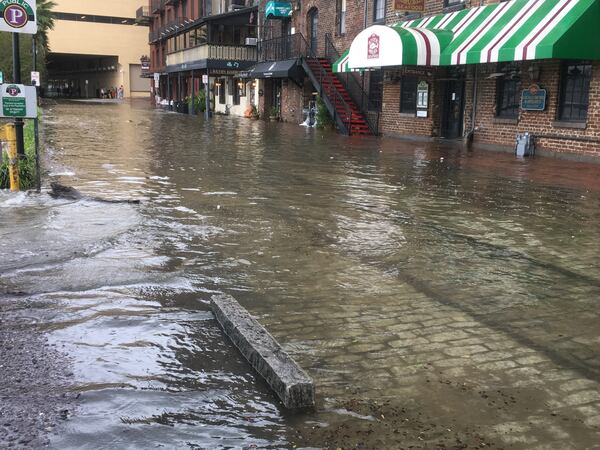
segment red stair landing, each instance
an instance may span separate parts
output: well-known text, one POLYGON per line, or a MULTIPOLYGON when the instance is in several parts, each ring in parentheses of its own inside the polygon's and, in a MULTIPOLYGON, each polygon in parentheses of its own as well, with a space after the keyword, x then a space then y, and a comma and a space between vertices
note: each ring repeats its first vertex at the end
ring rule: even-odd
POLYGON ((350 114, 344 105, 340 104, 336 105, 335 108, 337 113, 347 125, 349 135, 373 135, 361 111, 352 99, 342 83, 333 72, 330 62, 326 59, 322 58, 312 58, 305 61, 316 77, 321 73, 322 68, 326 74, 321 81, 322 90, 323 94, 329 98, 332 103, 336 93, 341 97, 349 108, 350 114))

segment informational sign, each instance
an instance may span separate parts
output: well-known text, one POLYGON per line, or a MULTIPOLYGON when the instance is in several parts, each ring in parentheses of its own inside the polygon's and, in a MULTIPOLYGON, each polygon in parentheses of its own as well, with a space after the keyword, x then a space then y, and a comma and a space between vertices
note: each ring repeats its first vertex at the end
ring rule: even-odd
POLYGON ((38 30, 36 10, 36 0, 0 0, 0 31, 29 34, 36 34, 38 30))
POLYGON ((425 8, 425 0, 394 0, 394 8, 396 11, 415 12, 423 12, 425 8))
POLYGON ((37 95, 35 86, 27 86, 20 84, 3 84, 0 89, 0 117, 23 118, 37 118, 37 95))
POLYGON ((155 89, 158 89, 160 86, 160 75, 159 73, 155 73, 153 74, 154 78, 154 83, 155 89))
POLYGON ((273 19, 280 18, 278 19, 289 18, 293 15, 293 10, 292 3, 288 2, 268 1, 265 10, 265 15, 267 19, 271 18, 273 19))
POLYGON ((31 84, 34 86, 39 87, 41 86, 40 81, 40 73, 36 71, 32 71, 31 74, 31 84))
POLYGON ((521 109, 528 111, 544 111, 546 104, 547 92, 545 89, 541 89, 537 84, 533 84, 527 89, 522 91, 521 104, 521 109))
POLYGON ((209 76, 207 74, 203 74, 202 77, 202 83, 206 85, 207 84, 209 83, 209 76))

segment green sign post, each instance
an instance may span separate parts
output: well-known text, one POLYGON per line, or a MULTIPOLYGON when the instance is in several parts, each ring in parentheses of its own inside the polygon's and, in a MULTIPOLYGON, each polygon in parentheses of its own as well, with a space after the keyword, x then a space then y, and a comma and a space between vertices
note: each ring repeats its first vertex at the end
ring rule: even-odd
POLYGON ((0 91, 0 117, 11 118, 37 118, 37 101, 36 88, 32 86, 28 86, 15 84, 6 84, 1 86, 0 91))

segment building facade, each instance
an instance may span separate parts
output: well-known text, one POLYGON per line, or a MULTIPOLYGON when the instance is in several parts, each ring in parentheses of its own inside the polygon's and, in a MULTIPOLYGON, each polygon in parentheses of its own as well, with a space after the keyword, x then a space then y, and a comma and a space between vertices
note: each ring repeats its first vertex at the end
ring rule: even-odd
POLYGON ((196 36, 203 36, 199 44, 193 36, 174 39, 157 38, 152 48, 152 70, 161 74, 160 91, 170 99, 181 99, 201 88, 199 76, 210 73, 209 93, 214 111, 247 115, 252 106, 263 117, 275 117, 286 122, 305 123, 319 97, 344 134, 373 134, 421 140, 465 140, 483 147, 514 149, 517 136, 529 133, 538 150, 565 155, 600 156, 600 45, 600 0, 345 0, 241 1, 239 5, 224 1, 153 1, 166 7, 155 11, 151 35, 181 20, 175 18, 191 14, 196 36), (206 55, 197 48, 210 44, 236 46, 239 58, 225 58, 216 63, 197 63, 206 55), (189 64, 195 61, 198 72, 192 76, 189 64), (235 68, 221 65, 234 62, 235 68), (237 16, 239 21, 226 27, 237 16))
POLYGON ((149 75, 153 77, 153 92, 156 103, 184 112, 193 113, 205 108, 204 93, 208 93, 208 104, 210 111, 224 114, 247 115, 256 93, 256 88, 251 81, 239 78, 239 73, 250 68, 256 61, 258 11, 253 0, 151 0, 149 7, 152 16, 149 35, 150 47, 150 62, 149 75))
POLYGON ((137 1, 133 0, 106 0, 100 1, 54 0, 56 4, 53 10, 55 22, 54 29, 49 32, 48 79, 42 81, 44 93, 48 96, 91 98, 100 97, 102 91, 118 90, 122 85, 125 97, 149 95, 149 81, 142 77, 142 57, 148 53, 148 28, 143 20, 136 20, 137 1))

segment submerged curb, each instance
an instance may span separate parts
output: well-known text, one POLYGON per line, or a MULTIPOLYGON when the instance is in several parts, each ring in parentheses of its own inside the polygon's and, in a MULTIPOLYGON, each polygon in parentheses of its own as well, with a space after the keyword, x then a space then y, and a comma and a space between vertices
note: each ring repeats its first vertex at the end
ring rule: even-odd
POLYGON ((291 409, 313 407, 315 402, 315 390, 313 381, 281 347, 265 328, 261 325, 232 297, 228 295, 212 296, 211 307, 217 320, 228 337, 257 372, 262 376, 279 398, 285 407, 291 409))

